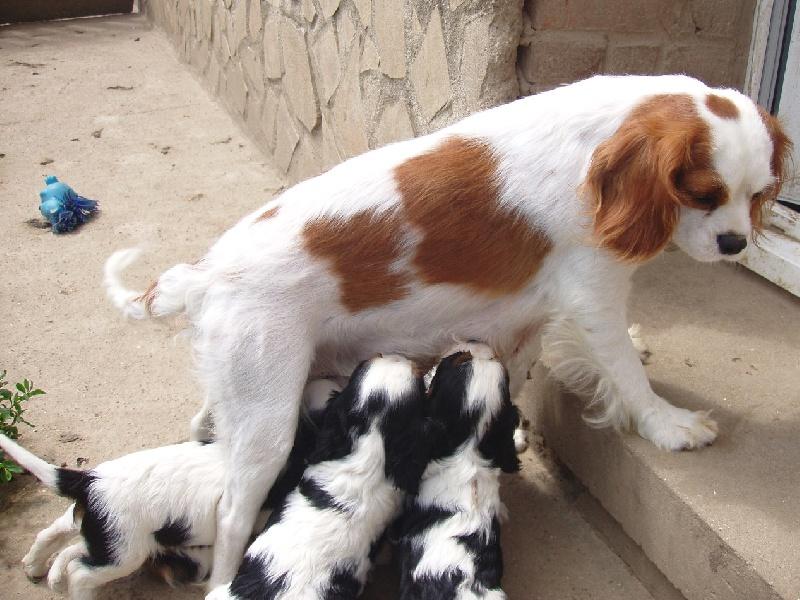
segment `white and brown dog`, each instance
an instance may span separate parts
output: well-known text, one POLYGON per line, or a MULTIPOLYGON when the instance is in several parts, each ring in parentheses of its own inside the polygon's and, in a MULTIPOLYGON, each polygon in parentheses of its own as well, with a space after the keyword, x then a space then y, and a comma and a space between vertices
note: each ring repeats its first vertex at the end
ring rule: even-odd
MULTIPOLYGON (((550 362, 560 377, 580 382, 587 372, 600 380, 597 423, 631 427, 663 449, 690 449, 713 442, 718 428, 707 414, 675 407, 654 393, 627 332, 626 303, 633 271, 672 241, 698 261, 737 260, 761 225, 761 210, 780 190, 789 142, 776 120, 735 90, 714 89, 686 76, 593 78, 478 113, 440 131, 368 152, 285 191, 226 232, 200 261, 167 269, 144 294, 124 288, 118 274, 133 257, 131 250, 113 255, 106 264, 106 285, 111 299, 127 315, 138 318, 186 312, 191 322, 197 367, 204 379, 207 401, 228 462, 212 585, 232 578, 266 489, 276 477, 290 449, 304 382, 311 375, 347 375, 359 361, 384 351, 431 362, 456 340, 483 339, 508 366, 512 396, 519 390, 538 347, 537 335, 548 322, 550 362)), ((194 436, 202 436, 207 409, 193 422, 194 436)))

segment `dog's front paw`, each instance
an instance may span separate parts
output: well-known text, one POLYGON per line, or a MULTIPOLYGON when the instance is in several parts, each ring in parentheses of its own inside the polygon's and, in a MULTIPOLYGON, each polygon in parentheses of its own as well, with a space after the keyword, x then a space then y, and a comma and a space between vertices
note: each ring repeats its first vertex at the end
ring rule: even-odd
POLYGON ((639 357, 642 364, 649 364, 652 353, 641 335, 641 327, 639 323, 634 323, 629 327, 628 332, 629 336, 634 347, 639 354, 639 357))
POLYGON ((717 423, 709 417, 711 411, 698 411, 694 412, 669 405, 645 416, 638 425, 639 434, 646 439, 650 440, 659 448, 674 451, 689 450, 709 445, 717 438, 718 428, 717 423))
POLYGON ((21 561, 24 572, 28 579, 35 583, 37 583, 47 575, 48 569, 46 562, 34 560, 29 553, 21 561))

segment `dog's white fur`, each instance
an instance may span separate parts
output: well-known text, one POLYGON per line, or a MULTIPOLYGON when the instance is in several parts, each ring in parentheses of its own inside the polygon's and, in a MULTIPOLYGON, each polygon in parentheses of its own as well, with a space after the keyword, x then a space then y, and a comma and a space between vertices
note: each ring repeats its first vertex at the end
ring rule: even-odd
MULTIPOLYGON (((231 584, 218 587, 207 596, 207 600, 226 600, 261 598, 268 600, 319 600, 330 597, 355 599, 366 580, 371 564, 370 554, 372 547, 392 520, 398 516, 405 493, 391 477, 389 448, 392 443, 388 441, 381 427, 395 404, 412 400, 419 411, 418 432, 422 433, 422 383, 411 362, 398 356, 386 356, 370 360, 363 373, 353 377, 340 398, 331 401, 330 412, 341 399, 348 401, 347 411, 325 417, 318 439, 326 440, 331 433, 326 427, 341 428, 343 423, 350 452, 339 458, 325 448, 316 448, 321 457, 307 467, 303 477, 327 495, 331 506, 317 506, 303 491, 302 484, 289 494, 279 512, 279 518, 268 525, 248 548, 242 568, 231 584), (349 583, 330 596, 332 586, 337 586, 335 574, 340 569, 345 569, 349 583), (365 431, 358 436, 355 432, 361 419, 365 422, 365 431), (240 588, 249 590, 245 596, 236 591, 240 588), (280 579, 284 585, 274 585, 280 579)), ((407 442, 420 442, 409 430, 407 442)), ((399 465, 404 469, 413 465, 399 465)))
MULTIPOLYGON (((114 254, 106 265, 106 283, 111 300, 127 315, 141 319, 149 311, 154 317, 185 311, 191 320, 196 360, 220 440, 227 446, 226 484, 221 507, 212 586, 231 580, 263 495, 276 476, 290 448, 303 385, 309 374, 345 375, 361 360, 381 352, 392 352, 431 361, 456 339, 487 341, 510 369, 512 395, 519 391, 535 351, 535 344, 521 343, 521 332, 535 331, 547 322, 556 347, 549 355, 561 377, 580 383, 588 372, 600 380, 600 424, 621 425, 629 421, 638 433, 663 449, 690 449, 713 442, 718 429, 708 415, 672 406, 652 390, 627 331, 626 302, 635 265, 598 246, 592 237, 592 213, 581 189, 596 147, 611 137, 634 108, 655 94, 688 94, 713 137, 713 165, 731 192, 728 202, 712 212, 683 207, 673 241, 701 262, 729 259, 718 251, 716 235, 729 232, 750 236, 750 196, 775 181, 770 169, 771 140, 753 102, 734 90, 714 90, 684 75, 655 77, 597 77, 475 114, 438 132, 371 151, 293 187, 248 216, 223 235, 197 265, 179 264, 161 275, 147 308, 139 294, 126 290, 118 279, 121 268, 134 257, 132 253, 114 254), (301 231, 310 220, 323 217, 346 219, 362 211, 393 212, 401 201, 393 172, 403 162, 432 150, 454 134, 488 143, 499 164, 500 204, 544 233, 553 245, 538 272, 521 292, 498 297, 484 296, 465 286, 412 282, 408 297, 352 314, 340 301, 338 280, 327 263, 311 256, 302 246, 301 231), (712 92, 731 101, 741 114, 737 119, 721 119, 706 108, 704 98, 712 92), (278 207, 275 217, 259 220, 259 215, 278 207)), ((196 419, 194 435, 203 435, 202 418, 196 419)))

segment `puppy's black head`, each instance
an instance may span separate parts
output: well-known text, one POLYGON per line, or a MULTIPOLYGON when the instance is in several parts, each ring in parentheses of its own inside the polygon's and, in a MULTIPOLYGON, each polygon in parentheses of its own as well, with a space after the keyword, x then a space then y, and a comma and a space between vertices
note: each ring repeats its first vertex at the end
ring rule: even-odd
POLYGON ((350 454, 357 439, 375 426, 383 437, 386 464, 385 474, 398 488, 414 492, 426 462, 427 449, 422 450, 419 443, 425 438, 422 429, 424 388, 421 376, 413 363, 401 357, 387 355, 362 362, 353 373, 346 388, 331 398, 326 409, 315 449, 310 458, 311 463, 340 459, 350 454))
POLYGON ((472 356, 471 351, 463 350, 445 357, 439 364, 429 390, 429 415, 437 431, 433 445, 432 460, 453 455, 466 441, 478 437, 478 451, 495 466, 509 473, 520 469, 512 435, 520 420, 516 407, 511 403, 508 390, 508 375, 497 359, 472 356))

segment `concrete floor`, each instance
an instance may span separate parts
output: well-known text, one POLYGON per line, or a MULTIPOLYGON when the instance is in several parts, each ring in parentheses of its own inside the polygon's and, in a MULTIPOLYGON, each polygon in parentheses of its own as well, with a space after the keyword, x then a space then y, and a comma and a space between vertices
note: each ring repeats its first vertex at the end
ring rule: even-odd
MULTIPOLYGON (((0 195, 3 199, 2 240, 4 288, 1 296, 3 349, 0 368, 8 369, 11 378, 29 378, 49 393, 31 402, 27 416, 37 428, 23 431, 21 442, 54 463, 89 466, 130 451, 185 439, 188 420, 198 405, 198 391, 190 372, 189 351, 174 322, 125 323, 105 300, 100 281, 103 261, 114 249, 143 244, 147 253, 127 276, 144 287, 152 275, 177 262, 198 258, 210 242, 243 214, 268 199, 282 183, 255 147, 176 59, 168 41, 138 16, 0 28, 0 195), (56 174, 83 195, 101 201, 102 214, 76 234, 56 236, 27 222, 38 217, 38 194, 46 174, 56 174)), ((503 530, 507 590, 510 598, 647 600, 652 597, 579 514, 573 491, 540 456, 526 452, 522 475, 506 478, 503 492, 512 517, 503 530)), ((17 564, 37 533, 65 508, 66 502, 41 489, 27 474, 0 488, 0 572, 3 600, 56 598, 46 587, 28 582, 17 564)), ((202 598, 200 589, 171 590, 144 575, 109 586, 99 597, 116 600, 202 598)), ((378 599, 392 597, 392 569, 381 568, 367 596, 378 599)))

